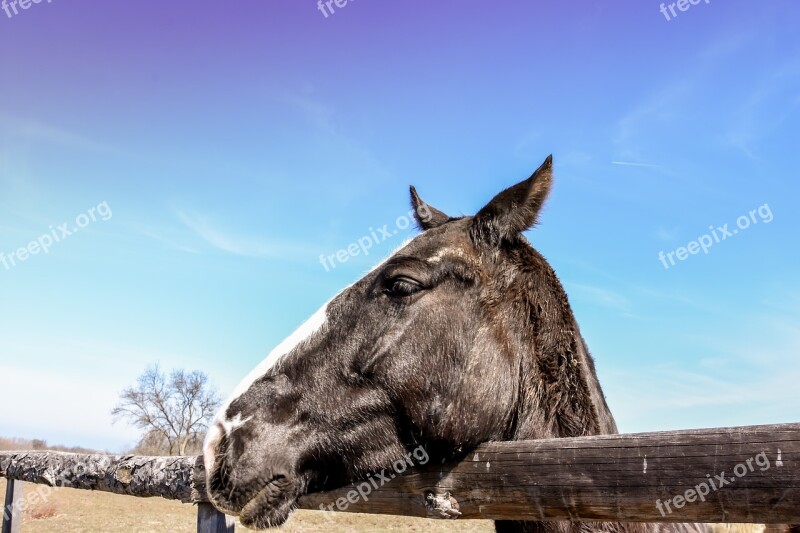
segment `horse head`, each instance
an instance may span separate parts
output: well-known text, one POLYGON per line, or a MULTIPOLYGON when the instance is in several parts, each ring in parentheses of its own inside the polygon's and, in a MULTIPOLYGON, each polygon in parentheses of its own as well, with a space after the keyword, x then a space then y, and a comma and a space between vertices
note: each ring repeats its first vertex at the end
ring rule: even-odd
POLYGON ((564 292, 552 268, 522 235, 535 224, 552 185, 552 161, 550 157, 527 179, 501 192, 474 216, 451 217, 425 203, 411 187, 411 203, 422 232, 362 278, 330 300, 246 378, 218 414, 205 442, 204 453, 210 498, 219 509, 239 516, 246 526, 269 527, 283 523, 301 494, 351 483, 387 467, 420 446, 433 461, 457 458, 482 442, 607 433, 616 431, 564 292))

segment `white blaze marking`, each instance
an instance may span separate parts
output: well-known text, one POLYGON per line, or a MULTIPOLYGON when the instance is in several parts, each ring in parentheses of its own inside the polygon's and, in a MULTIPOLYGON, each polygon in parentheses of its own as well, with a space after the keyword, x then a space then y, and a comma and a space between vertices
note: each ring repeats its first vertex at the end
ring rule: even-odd
POLYGON ((250 420, 252 416, 242 420, 241 414, 239 413, 231 420, 222 420, 220 421, 224 428, 227 434, 230 434, 237 429, 242 426, 250 420))
POLYGON ((448 258, 460 258, 465 260, 469 262, 474 262, 470 256, 461 248, 443 248, 438 251, 432 256, 428 260, 429 263, 440 263, 443 259, 448 258))
MULTIPOLYGON (((234 390, 217 413, 215 423, 221 425, 225 430, 229 434, 238 427, 247 422, 249 418, 244 420, 238 415, 232 420, 227 420, 225 414, 228 408, 235 400, 248 391, 251 386, 260 378, 267 374, 282 358, 292 352, 295 348, 321 330, 327 322, 327 307, 333 300, 352 286, 350 285, 328 301, 293 333, 270 352, 268 356, 255 368, 247 376, 234 390)), ((370 270, 369 274, 383 265, 400 250, 409 244, 411 240, 406 240, 385 259, 370 270)), ((209 431, 207 442, 210 442, 213 431, 209 431)))
POLYGON ((223 436, 221 427, 215 423, 209 427, 204 441, 203 450, 203 456, 206 473, 210 476, 214 466, 217 456, 216 444, 220 442, 223 436))
POLYGON ((327 320, 327 308, 331 300, 329 300, 296 330, 269 353, 267 357, 240 382, 223 405, 219 412, 218 421, 224 425, 225 412, 232 402, 248 391, 254 382, 265 375, 285 356, 323 327, 327 320))
MULTIPOLYGON (((203 452, 206 471, 210 476, 217 459, 217 445, 224 436, 223 432, 229 435, 238 428, 248 422, 251 418, 243 419, 239 413, 231 420, 227 420, 225 414, 232 402, 248 391, 252 384, 265 375, 284 357, 290 353, 303 342, 309 339, 324 327, 328 319, 327 308, 332 301, 352 286, 351 284, 327 302, 294 332, 269 353, 265 360, 249 373, 246 377, 234 390, 217 413, 214 422, 210 425, 204 443, 203 452)), ((408 245, 414 239, 408 239, 373 268, 364 277, 381 267, 393 256, 408 245)))
POLYGON ((333 298, 326 303, 294 332, 269 353, 267 357, 240 382, 218 411, 214 421, 209 428, 204 443, 204 459, 206 470, 211 473, 216 457, 216 445, 223 437, 223 430, 227 436, 252 418, 243 419, 239 413, 232 420, 228 420, 225 414, 230 404, 247 391, 253 383, 263 376, 286 355, 300 344, 322 328, 327 320, 327 308, 333 298))
POLYGON ((328 305, 336 296, 329 300, 315 313, 282 342, 271 351, 268 356, 243 379, 236 387, 217 413, 214 421, 208 429, 203 446, 203 458, 205 462, 207 472, 211 472, 217 453, 216 446, 223 436, 228 435, 247 422, 251 417, 242 420, 241 414, 237 414, 232 420, 228 420, 225 414, 234 400, 246 392, 258 379, 266 374, 282 358, 297 347, 300 343, 309 338, 323 327, 328 317, 327 313, 328 305))

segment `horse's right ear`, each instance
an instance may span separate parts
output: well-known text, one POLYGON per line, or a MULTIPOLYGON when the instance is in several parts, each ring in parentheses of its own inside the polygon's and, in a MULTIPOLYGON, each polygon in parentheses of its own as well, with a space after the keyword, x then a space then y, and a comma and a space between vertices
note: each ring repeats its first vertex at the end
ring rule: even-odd
POLYGON ((448 215, 430 206, 421 199, 417 193, 415 187, 411 185, 410 189, 411 201, 414 213, 414 217, 421 230, 426 230, 440 226, 447 222, 451 219, 448 215))
POLYGON ((522 232, 530 228, 536 224, 539 213, 551 189, 552 183, 552 155, 547 157, 541 166, 527 179, 503 191, 496 196, 484 207, 478 212, 473 221, 473 239, 495 244, 504 240, 513 240, 522 232))

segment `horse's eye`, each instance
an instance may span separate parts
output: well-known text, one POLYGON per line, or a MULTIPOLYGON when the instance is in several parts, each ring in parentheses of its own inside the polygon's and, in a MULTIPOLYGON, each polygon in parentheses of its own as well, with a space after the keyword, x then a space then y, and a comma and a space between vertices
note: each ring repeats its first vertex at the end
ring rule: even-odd
POLYGON ((402 298, 410 296, 422 290, 423 286, 417 281, 411 278, 404 276, 400 276, 386 280, 384 293, 392 297, 398 298, 402 298))

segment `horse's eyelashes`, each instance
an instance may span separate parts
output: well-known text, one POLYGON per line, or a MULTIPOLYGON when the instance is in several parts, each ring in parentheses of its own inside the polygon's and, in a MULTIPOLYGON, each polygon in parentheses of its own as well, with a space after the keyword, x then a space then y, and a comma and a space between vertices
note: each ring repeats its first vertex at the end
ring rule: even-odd
POLYGON ((399 298, 410 296, 420 291, 424 288, 422 284, 412 278, 405 276, 398 276, 387 280, 385 286, 384 293, 392 297, 399 298))

